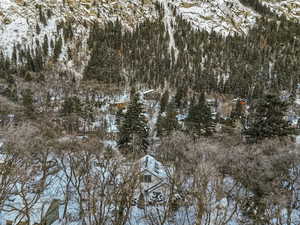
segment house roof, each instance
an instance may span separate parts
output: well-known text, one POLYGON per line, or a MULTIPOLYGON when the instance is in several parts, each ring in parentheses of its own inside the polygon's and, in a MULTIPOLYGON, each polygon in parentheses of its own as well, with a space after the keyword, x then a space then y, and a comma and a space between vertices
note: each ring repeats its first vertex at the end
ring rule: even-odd
POLYGON ((165 179, 169 177, 169 171, 167 167, 150 155, 146 155, 139 160, 141 172, 145 171, 146 170, 148 171, 155 176, 156 176, 161 179, 165 179))
POLYGON ((147 94, 151 93, 155 91, 154 89, 151 89, 143 92, 144 95, 147 94))

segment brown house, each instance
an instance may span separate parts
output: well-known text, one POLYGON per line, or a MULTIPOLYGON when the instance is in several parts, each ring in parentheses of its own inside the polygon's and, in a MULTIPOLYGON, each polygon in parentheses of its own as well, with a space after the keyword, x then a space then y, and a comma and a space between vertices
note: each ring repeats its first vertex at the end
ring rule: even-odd
POLYGON ((114 103, 110 104, 110 110, 115 111, 117 111, 121 109, 125 109, 128 105, 128 102, 116 102, 118 103, 114 103))

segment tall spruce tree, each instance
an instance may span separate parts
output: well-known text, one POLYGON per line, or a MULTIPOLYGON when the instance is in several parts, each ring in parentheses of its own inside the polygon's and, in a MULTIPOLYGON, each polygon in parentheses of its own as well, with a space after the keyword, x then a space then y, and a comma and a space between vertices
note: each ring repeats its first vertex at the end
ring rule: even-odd
POLYGON ((164 112, 166 108, 167 104, 168 106, 169 98, 169 92, 167 89, 162 96, 160 100, 160 112, 164 112))
POLYGON ((181 88, 178 88, 176 93, 175 96, 175 103, 178 108, 180 108, 182 105, 184 97, 186 93, 186 91, 184 87, 179 87, 181 88))
POLYGON ((285 114, 288 109, 289 105, 289 101, 282 101, 277 94, 266 94, 258 100, 256 104, 253 105, 250 116, 249 122, 250 126, 244 133, 252 138, 256 141, 258 140, 262 140, 267 138, 282 137, 290 135, 294 133, 294 131, 291 127, 288 121, 284 119, 285 114))
POLYGON ((179 129, 180 127, 180 125, 176 117, 177 113, 176 110, 176 106, 174 102, 172 101, 167 105, 166 112, 166 116, 164 117, 160 114, 158 118, 157 125, 157 135, 160 136, 165 136, 169 135, 174 131, 179 129))
POLYGON ((41 7, 42 6, 38 6, 39 8, 39 19, 41 23, 45 26, 47 25, 47 20, 41 7))
POLYGON ((123 153, 132 153, 135 155, 146 151, 149 144, 148 141, 148 137, 149 133, 146 118, 144 114, 143 107, 142 103, 140 101, 140 97, 138 93, 137 93, 132 96, 131 101, 125 114, 120 126, 120 135, 118 143, 119 147, 123 153))
POLYGON ((17 50, 15 44, 13 47, 12 57, 12 61, 16 66, 17 64, 17 50))
POLYGON ((33 94, 31 90, 30 89, 26 89, 23 93, 23 105, 25 109, 25 116, 26 116, 31 119, 34 119, 35 117, 35 112, 33 102, 33 94))
POLYGON ((122 108, 118 109, 118 110, 116 114, 116 124, 119 128, 121 126, 121 122, 124 117, 123 110, 123 108, 122 108))
POLYGON ((77 96, 73 96, 71 97, 66 97, 62 106, 62 108, 61 113, 66 116, 71 114, 74 113, 82 113, 82 104, 77 96))
POLYGON ((214 126, 214 122, 212 118, 212 114, 210 109, 206 102, 204 93, 203 95, 202 93, 201 96, 197 104, 191 105, 191 106, 189 110, 188 116, 185 123, 187 128, 188 132, 189 133, 195 137, 204 136, 209 136, 213 134, 214 126))
POLYGON ((62 44, 63 44, 61 36, 59 36, 56 40, 53 52, 53 57, 54 61, 57 61, 62 51, 62 44))
POLYGON ((46 35, 45 33, 43 42, 42 47, 43 51, 43 55, 46 56, 48 55, 48 51, 49 45, 48 47, 49 43, 47 33, 46 35))

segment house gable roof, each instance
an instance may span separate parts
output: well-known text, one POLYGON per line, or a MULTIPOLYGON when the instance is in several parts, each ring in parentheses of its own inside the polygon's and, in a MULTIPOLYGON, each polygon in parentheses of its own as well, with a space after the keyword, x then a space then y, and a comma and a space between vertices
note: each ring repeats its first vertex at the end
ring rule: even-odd
POLYGON ((146 155, 140 159, 139 162, 141 172, 143 172, 147 171, 158 178, 163 180, 168 179, 169 175, 169 172, 167 167, 166 167, 160 162, 150 155, 146 155))

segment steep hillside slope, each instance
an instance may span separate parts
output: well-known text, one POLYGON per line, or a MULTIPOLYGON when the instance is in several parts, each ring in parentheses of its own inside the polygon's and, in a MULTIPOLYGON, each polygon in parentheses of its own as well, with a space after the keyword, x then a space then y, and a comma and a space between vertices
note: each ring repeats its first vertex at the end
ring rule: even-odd
MULTIPOLYGON (((95 0, 43 0, 1 0, 0 5, 0 47, 11 56, 13 45, 19 43, 32 45, 37 37, 41 41, 45 34, 52 36, 57 35, 60 24, 64 21, 71 21, 75 36, 78 36, 80 40, 86 35, 87 27, 95 21, 102 23, 119 19, 128 29, 132 28, 137 24, 147 19, 157 18, 157 11, 155 10, 157 1, 153 0, 107 0, 103 1, 95 0)), ((175 11, 192 24, 196 28, 219 32, 225 35, 237 33, 245 34, 250 27, 254 24, 256 19, 259 15, 251 9, 242 5, 238 0, 223 0, 207 1, 185 0, 165 0, 158 3, 164 3, 175 15, 175 11)), ((287 3, 277 4, 269 2, 264 3, 278 11, 290 9, 290 5, 297 4, 290 1, 285 1, 287 3)), ((172 12, 167 16, 172 18, 172 12)), ((300 13, 295 10, 295 14, 300 13)), ((294 11, 291 12, 294 17, 294 11)))
MULTIPOLYGON (((31 75, 27 78, 25 71, 40 73, 48 66, 55 65, 59 71, 57 61, 60 68, 85 79, 112 80, 122 81, 130 76, 147 80, 153 75, 158 79, 154 82, 162 83, 164 78, 170 74, 174 77, 182 78, 182 72, 193 79, 198 76, 211 73, 207 78, 212 79, 208 86, 215 88, 216 84, 224 86, 230 75, 236 74, 230 77, 241 86, 241 78, 248 80, 251 75, 243 76, 249 73, 249 68, 253 68, 252 75, 256 73, 260 76, 266 73, 271 77, 271 71, 275 68, 281 76, 286 73, 296 77, 297 59, 298 55, 297 48, 298 43, 294 40, 298 33, 298 23, 293 23, 284 18, 294 21, 298 19, 299 4, 292 0, 279 1, 239 0, 112 0, 0 0, 0 52, 12 59, 10 65, 23 65, 17 69, 20 77, 31 80, 31 75), (288 59, 280 59, 284 50, 288 59), (263 68, 255 67, 255 59, 263 68), (244 66, 251 62, 251 67, 244 66), (277 17, 284 14, 285 18, 277 17), (106 72, 112 75, 107 77, 106 72), (100 28, 94 29, 99 24, 100 28), (169 56, 164 55, 167 51, 169 56), (246 70, 241 73, 242 68, 246 70), (282 71, 283 68, 289 71, 282 71), (282 63, 287 65, 282 67, 282 63)), ((8 71, 6 75, 1 75, 9 83, 9 75, 15 71, 8 71)), ((287 83, 285 79, 280 79, 280 83, 287 83)), ((257 77, 250 82, 256 83, 257 77)), ((0 57, 1 61, 6 64, 5 60, 0 57)), ((296 80, 290 80, 294 84, 296 80)))
POLYGON ((110 20, 113 21, 117 19, 121 20, 124 25, 131 27, 147 18, 155 17, 155 9, 153 4, 142 4, 136 1, 110 1, 94 2, 92 5, 92 1, 52 0, 41 1, 37 0, 2 0, 0 3, 0 38, 1 40, 0 45, 6 52, 11 53, 12 45, 19 43, 25 43, 29 44, 36 38, 42 39, 43 35, 47 33, 50 37, 58 34, 60 24, 64 21, 70 21, 72 25, 75 35, 79 36, 81 35, 86 36, 86 28, 95 21, 102 23, 106 22, 110 20), (36 31, 40 29, 40 33, 36 31))

